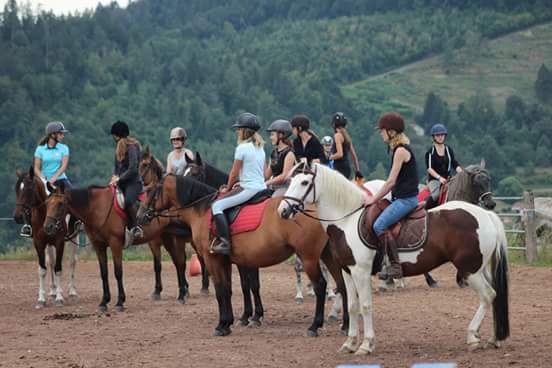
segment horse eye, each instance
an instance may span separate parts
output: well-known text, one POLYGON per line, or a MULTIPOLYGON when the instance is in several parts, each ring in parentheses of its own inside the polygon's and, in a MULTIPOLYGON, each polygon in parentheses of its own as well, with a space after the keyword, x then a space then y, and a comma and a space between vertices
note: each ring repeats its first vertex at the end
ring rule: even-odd
POLYGON ((301 185, 305 186, 308 185, 309 182, 306 180, 305 180, 301 182, 301 185))

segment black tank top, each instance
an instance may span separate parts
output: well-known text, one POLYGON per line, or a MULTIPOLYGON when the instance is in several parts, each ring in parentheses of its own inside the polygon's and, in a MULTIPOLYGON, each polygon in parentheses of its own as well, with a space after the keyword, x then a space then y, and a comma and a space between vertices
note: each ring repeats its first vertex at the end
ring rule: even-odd
POLYGON ((279 152, 277 148, 272 151, 271 156, 270 165, 273 177, 274 176, 275 177, 281 174, 283 171, 285 159, 286 155, 292 150, 289 146, 287 147, 280 151, 279 152))
POLYGON ((392 195, 393 199, 407 198, 415 196, 418 194, 418 186, 419 182, 417 174, 417 167, 415 157, 411 149, 408 145, 398 145, 393 151, 391 166, 392 167, 396 149, 403 146, 412 156, 408 162, 403 163, 397 178, 395 185, 392 190, 392 195))
MULTIPOLYGON (((350 142, 343 142, 342 147, 343 155, 341 159, 334 160, 334 169, 339 172, 346 177, 350 179, 351 173, 351 167, 349 157, 350 146, 350 142)), ((332 152, 336 154, 336 143, 334 142, 332 146, 332 152)))

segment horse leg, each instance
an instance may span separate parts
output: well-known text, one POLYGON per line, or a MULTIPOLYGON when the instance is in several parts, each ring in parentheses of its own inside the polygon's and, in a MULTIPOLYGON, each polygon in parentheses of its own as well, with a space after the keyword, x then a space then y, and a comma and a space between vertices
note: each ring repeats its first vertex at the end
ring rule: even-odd
POLYGON ((328 321, 334 320, 338 320, 338 316, 341 310, 341 306, 342 304, 343 316, 343 322, 341 328, 342 333, 346 334, 349 327, 349 315, 347 303, 347 293, 341 267, 332 256, 332 255, 327 244, 321 255, 321 259, 324 263, 328 271, 332 276, 336 284, 337 290, 337 294, 328 317, 328 321))
POLYGON ((155 278, 155 283, 154 290, 151 294, 152 300, 161 300, 161 293, 163 288, 162 285, 161 272, 162 268, 161 261, 161 254, 160 243, 157 241, 150 241, 148 244, 149 247, 153 256, 153 262, 155 278))
POLYGON ((35 308, 38 309, 45 307, 46 303, 46 297, 45 284, 47 271, 46 264, 46 258, 44 245, 38 245, 35 241, 35 247, 37 254, 39 266, 38 270, 39 278, 39 285, 38 300, 35 308))
POLYGON ((46 248, 46 252, 49 278, 50 278, 50 282, 49 286, 50 286, 49 296, 53 298, 55 298, 56 294, 55 277, 55 273, 54 269, 55 267, 56 253, 56 249, 52 246, 48 246, 47 244, 46 248))
POLYGON ((244 309, 243 313, 239 320, 241 325, 246 327, 249 323, 249 318, 253 316, 253 311, 250 290, 251 290, 250 283, 250 279, 249 275, 251 271, 251 269, 242 266, 238 266, 238 269, 240 277, 240 282, 242 290, 243 297, 244 309))
POLYGON ((70 242, 71 246, 70 265, 69 263, 70 269, 69 292, 69 297, 74 297, 78 298, 78 293, 76 289, 75 282, 75 272, 76 266, 78 259, 78 244, 73 243, 75 242, 70 242))
POLYGON ((97 258, 99 263, 101 278, 102 279, 103 293, 102 299, 99 308, 100 312, 107 312, 107 304, 111 301, 108 276, 107 255, 107 246, 104 244, 98 244, 94 243, 94 247, 96 251, 97 258))
POLYGON ((56 290, 55 305, 58 306, 63 306, 64 302, 63 292, 62 285, 62 266, 63 258, 65 243, 63 237, 56 245, 55 250, 56 248, 56 256, 54 269, 55 275, 55 284, 56 290))
POLYGON ((304 301, 303 293, 302 292, 301 275, 301 271, 303 267, 300 258, 296 255, 295 261, 295 265, 294 267, 296 275, 296 294, 295 298, 296 304, 302 304, 304 301))
POLYGON ((214 283, 219 310, 219 323, 213 334, 215 336, 226 336, 232 333, 230 326, 233 324, 234 320, 231 301, 232 292, 231 287, 231 265, 228 257, 217 255, 209 255, 207 261, 214 283))
POLYGON ((200 295, 204 296, 208 296, 209 294, 209 275, 208 271, 206 267, 204 258, 198 254, 198 258, 201 265, 202 277, 202 286, 200 291, 200 295))
POLYGON ((357 355, 364 355, 372 353, 375 347, 375 335, 373 327, 373 304, 372 297, 371 274, 371 268, 366 269, 360 266, 354 270, 353 275, 354 281, 357 287, 360 310, 364 325, 364 340, 355 353, 357 355))
POLYGON ((122 252, 123 244, 116 244, 116 246, 111 246, 113 258, 114 270, 115 276, 117 281, 118 289, 118 297, 116 306, 116 310, 120 312, 124 311, 124 304, 126 300, 126 297, 123 282, 122 252))
POLYGON ((470 351, 477 350, 480 346, 480 336, 479 332, 481 324, 485 316, 487 310, 490 308, 493 301, 496 296, 496 293, 484 276, 482 271, 477 272, 479 273, 469 275, 467 278, 467 283, 478 295, 480 300, 480 304, 475 314, 468 327, 467 336, 467 343, 470 351))
POLYGON ((179 291, 176 302, 179 304, 185 304, 186 297, 189 296, 189 292, 188 283, 186 279, 186 241, 168 234, 163 234, 162 237, 166 248, 170 255, 177 272, 179 291))
POLYGON ((249 327, 261 327, 261 322, 264 316, 264 310, 260 294, 260 287, 259 268, 254 268, 250 270, 250 287, 253 295, 255 306, 255 310, 254 314, 249 323, 249 327))
POLYGON ((349 316, 350 319, 347 339, 338 351, 341 353, 351 353, 355 352, 359 333, 359 315, 360 311, 356 285, 351 274, 344 272, 342 273, 346 289, 346 293, 349 316))
POLYGON ((315 316, 312 324, 308 330, 308 336, 313 337, 318 336, 318 329, 323 326, 324 318, 324 311, 326 296, 326 291, 327 283, 321 272, 319 260, 304 260, 304 268, 313 286, 316 298, 315 316))
POLYGON ((439 286, 438 282, 433 278, 429 272, 428 273, 424 273, 425 280, 427 284, 430 288, 438 288, 439 286))
POLYGON ((322 274, 327 283, 327 290, 326 292, 328 300, 331 300, 335 298, 335 293, 330 283, 330 273, 325 263, 321 260, 320 263, 322 274))

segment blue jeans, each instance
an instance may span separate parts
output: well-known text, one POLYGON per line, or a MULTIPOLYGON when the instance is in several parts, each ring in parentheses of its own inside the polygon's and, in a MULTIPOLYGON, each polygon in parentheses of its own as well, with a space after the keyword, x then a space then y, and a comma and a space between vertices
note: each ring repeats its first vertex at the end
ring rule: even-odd
POLYGON ((235 194, 232 194, 225 197, 216 201, 212 205, 212 211, 213 215, 222 214, 224 210, 234 207, 243 203, 247 201, 263 190, 243 189, 241 191, 235 194))
POLYGON ((377 236, 381 235, 392 225, 397 223, 409 213, 417 207, 418 203, 418 196, 413 196, 414 197, 396 199, 392 201, 390 205, 383 211, 374 223, 373 229, 377 236))
POLYGON ((59 179, 54 183, 53 183, 55 187, 59 186, 63 181, 65 189, 71 189, 73 188, 72 183, 68 180, 70 179, 59 179))

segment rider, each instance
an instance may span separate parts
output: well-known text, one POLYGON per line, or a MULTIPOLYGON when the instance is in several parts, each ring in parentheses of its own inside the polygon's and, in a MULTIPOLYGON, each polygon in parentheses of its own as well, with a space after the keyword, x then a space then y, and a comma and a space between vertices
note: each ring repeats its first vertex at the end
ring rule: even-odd
POLYGON ((325 136, 321 139, 321 143, 323 147, 324 153, 326 160, 325 162, 327 166, 333 169, 334 169, 334 162, 330 160, 329 159, 329 158, 332 154, 333 145, 334 141, 332 137, 330 136, 325 136))
POLYGON ((125 233, 125 247, 131 245, 136 237, 143 237, 143 231, 136 221, 136 216, 138 209, 137 199, 143 188, 142 180, 139 174, 139 161, 141 148, 140 144, 136 139, 129 137, 130 132, 127 123, 120 121, 116 121, 112 126, 110 132, 116 144, 116 148, 113 175, 109 185, 116 185, 120 188, 124 195, 125 205, 125 211, 128 217, 128 229, 125 233))
POLYGON ((185 143, 187 139, 187 134, 185 129, 180 127, 176 127, 171 130, 170 135, 170 141, 173 147, 173 151, 170 152, 167 157, 167 173, 172 173, 176 175, 183 175, 185 171, 187 164, 188 160, 193 160, 193 154, 190 150, 185 148, 185 143))
POLYGON ((296 156, 299 161, 306 161, 309 165, 313 162, 318 163, 324 163, 326 160, 322 146, 316 135, 314 133, 310 128, 310 121, 308 117, 304 115, 296 115, 291 119, 292 132, 297 137, 293 142, 293 149, 296 156))
POLYGON ((275 147, 272 152, 270 158, 270 163, 265 170, 266 186, 275 190, 273 196, 283 196, 288 186, 287 177, 289 172, 295 163, 295 155, 292 148, 292 142, 288 139, 292 133, 292 128, 289 120, 275 120, 267 129, 270 134, 271 143, 275 147))
POLYGON ((409 138, 404 134, 405 126, 403 118, 397 113, 391 112, 383 115, 379 120, 376 128, 380 130, 381 137, 392 152, 391 167, 389 177, 377 194, 371 197, 365 197, 364 203, 367 207, 382 199, 390 190, 392 194, 392 202, 379 216, 373 225, 373 229, 382 245, 384 245, 391 265, 377 275, 382 279, 395 278, 402 278, 402 271, 399 261, 396 241, 388 228, 399 221, 418 206, 418 180, 415 156, 409 145, 409 138))
POLYGON ((438 205, 441 185, 445 185, 450 177, 454 168, 458 172, 462 172, 462 168, 456 160, 452 148, 444 143, 448 133, 447 128, 442 124, 434 124, 430 130, 433 141, 433 146, 425 153, 425 158, 428 175, 428 187, 431 194, 426 201, 426 209, 432 208, 438 205))
POLYGON ((350 152, 355 169, 355 178, 362 177, 362 173, 360 171, 359 161, 350 136, 345 128, 347 124, 347 119, 342 112, 336 112, 332 119, 331 125, 334 130, 334 141, 332 149, 333 154, 329 158, 330 161, 334 161, 334 169, 336 170, 350 180, 351 170, 349 158, 349 152, 350 152))
POLYGON ((234 162, 230 172, 227 185, 221 188, 221 193, 225 193, 232 189, 239 180, 239 188, 213 203, 211 207, 218 235, 218 241, 212 245, 211 250, 214 253, 230 255, 231 251, 231 236, 227 219, 223 211, 230 208, 241 204, 247 201, 253 197, 259 192, 266 189, 264 178, 265 154, 263 147, 264 142, 258 131, 260 128, 259 118, 255 115, 247 112, 241 114, 232 126, 236 129, 238 141, 234 156, 234 162))
MULTIPOLYGON (((46 134, 39 142, 34 154, 34 174, 44 180, 55 186, 64 183, 65 187, 69 189, 72 187, 71 182, 69 181, 65 172, 69 162, 69 147, 61 142, 69 131, 65 129, 64 124, 58 121, 47 123, 46 130, 46 134)), ((26 224, 21 228, 20 235, 26 237, 32 236, 32 229, 30 224, 26 224)), ((69 226, 69 231, 72 235, 77 229, 76 219, 71 216, 69 226)))

